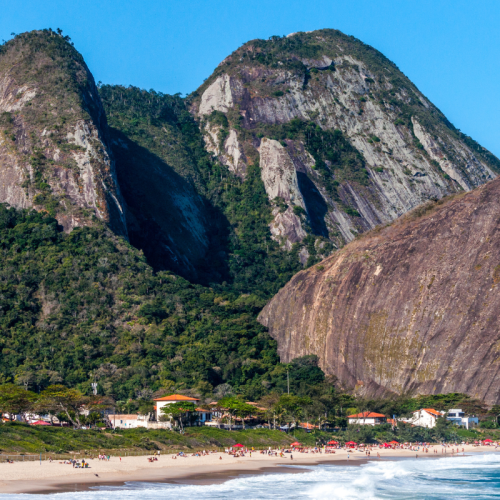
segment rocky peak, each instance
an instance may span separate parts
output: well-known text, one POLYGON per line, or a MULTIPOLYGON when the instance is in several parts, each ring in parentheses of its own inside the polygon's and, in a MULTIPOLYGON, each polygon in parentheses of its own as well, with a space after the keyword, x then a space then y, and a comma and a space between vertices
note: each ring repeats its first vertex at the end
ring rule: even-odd
POLYGON ((110 152, 106 119, 94 80, 82 57, 71 45, 68 38, 49 30, 20 34, 0 48, 0 201, 19 208, 31 207, 47 211, 56 217, 66 230, 91 223, 93 216, 105 222, 119 234, 126 235, 125 208, 117 182, 113 158, 110 152))
MULTIPOLYGON (((328 239, 338 247, 352 240, 356 235, 380 224, 389 222, 422 203, 456 192, 467 191, 495 177, 500 168, 500 160, 454 128, 437 108, 429 102, 395 65, 373 48, 335 30, 320 30, 313 32, 248 42, 223 61, 203 86, 193 95, 191 108, 200 123, 208 149, 236 175, 244 177, 246 165, 260 162, 264 182, 269 184, 268 171, 269 146, 262 149, 261 140, 277 141, 290 151, 306 151, 308 168, 300 169, 299 162, 292 162, 303 175, 302 183, 290 175, 282 179, 280 194, 266 188, 270 201, 275 204, 275 220, 269 225, 277 240, 285 238, 287 246, 304 238, 307 234, 328 239), (284 222, 283 212, 278 210, 277 197, 287 204, 286 196, 295 191, 298 184, 307 216, 301 232, 296 218, 290 217, 284 222), (311 204, 301 185, 315 195, 311 204)), ((288 171, 292 154, 280 153, 278 162, 283 162, 283 171, 288 171)))

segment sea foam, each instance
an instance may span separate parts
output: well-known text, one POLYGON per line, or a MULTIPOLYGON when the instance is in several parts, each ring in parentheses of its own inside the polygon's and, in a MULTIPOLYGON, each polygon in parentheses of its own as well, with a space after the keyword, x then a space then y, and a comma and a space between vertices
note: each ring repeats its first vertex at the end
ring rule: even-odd
MULTIPOLYGON (((192 498, 199 500, 226 500, 285 499, 289 500, 300 499, 328 500, 361 498, 365 500, 378 499, 487 499, 500 498, 500 454, 489 453, 480 455, 396 460, 375 459, 360 466, 320 465, 301 472, 299 466, 293 475, 280 472, 274 474, 241 476, 221 484, 207 485, 180 485, 157 483, 127 483, 121 487, 103 487, 84 492, 72 492, 44 495, 42 500, 146 500, 192 498)), ((41 500, 37 495, 0 495, 0 500, 41 500)))

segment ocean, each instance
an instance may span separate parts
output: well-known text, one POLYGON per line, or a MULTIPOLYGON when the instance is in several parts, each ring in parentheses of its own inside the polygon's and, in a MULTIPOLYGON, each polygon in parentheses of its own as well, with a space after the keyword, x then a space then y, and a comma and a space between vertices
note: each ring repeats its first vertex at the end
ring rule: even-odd
POLYGON ((193 498, 197 500, 232 499, 244 500, 267 499, 311 499, 318 500, 347 499, 352 500, 360 498, 364 500, 379 499, 500 499, 500 454, 487 453, 460 457, 390 460, 376 460, 357 466, 320 465, 307 472, 292 474, 284 473, 239 477, 221 484, 207 485, 183 485, 148 483, 128 483, 122 487, 103 487, 84 492, 72 492, 44 495, 0 495, 0 500, 89 500, 144 500, 193 498))

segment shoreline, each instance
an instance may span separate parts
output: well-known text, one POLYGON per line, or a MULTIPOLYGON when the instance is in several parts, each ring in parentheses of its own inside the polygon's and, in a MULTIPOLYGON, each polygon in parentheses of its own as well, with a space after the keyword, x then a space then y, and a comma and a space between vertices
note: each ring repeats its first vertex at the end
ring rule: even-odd
POLYGON ((79 491, 87 491, 92 488, 106 486, 126 488, 127 483, 149 482, 175 484, 191 484, 198 485, 219 484, 241 476, 282 473, 300 473, 309 472, 311 467, 322 465, 359 466, 379 458, 375 455, 380 452, 380 458, 392 460, 416 458, 437 458, 462 456, 462 447, 467 454, 476 453, 494 452, 496 448, 487 446, 476 447, 471 445, 458 446, 460 453, 452 454, 448 448, 448 454, 432 453, 434 449, 442 450, 440 445, 430 446, 430 452, 426 454, 409 450, 398 449, 372 450, 372 456, 368 457, 362 452, 350 452, 348 461, 346 450, 339 450, 334 454, 293 453, 294 457, 293 462, 288 454, 284 458, 272 457, 255 452, 250 456, 235 458, 224 453, 214 453, 207 456, 172 459, 173 455, 162 455, 157 462, 149 463, 145 456, 135 457, 113 457, 108 463, 95 459, 90 461, 91 469, 73 469, 71 465, 45 461, 30 463, 17 462, 13 464, 0 463, 0 493, 21 494, 43 494, 79 491))

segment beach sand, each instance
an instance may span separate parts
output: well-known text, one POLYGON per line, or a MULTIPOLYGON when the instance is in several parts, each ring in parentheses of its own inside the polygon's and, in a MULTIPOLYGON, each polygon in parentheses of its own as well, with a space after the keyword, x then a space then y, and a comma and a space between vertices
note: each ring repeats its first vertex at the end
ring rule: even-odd
MULTIPOLYGON (((263 455, 258 452, 252 452, 252 457, 247 453, 245 457, 236 458, 223 453, 216 453, 205 456, 172 459, 172 455, 162 455, 157 462, 149 463, 146 456, 132 457, 111 457, 110 461, 89 460, 90 469, 75 469, 70 465, 54 461, 30 462, 0 463, 0 493, 42 493, 85 490, 91 487, 110 484, 119 485, 132 481, 202 484, 211 484, 224 481, 242 475, 268 473, 303 472, 303 470, 286 467, 290 465, 307 467, 322 463, 359 465, 367 460, 378 460, 377 453, 384 459, 414 458, 418 454, 419 458, 431 458, 442 457, 442 445, 431 446, 428 453, 396 449, 373 449, 369 459, 363 451, 351 451, 347 462, 347 450, 336 450, 336 454, 304 453, 293 452, 293 461, 287 453, 284 458, 263 455), (432 453, 435 448, 439 453, 432 453)), ((458 445, 461 456, 463 447, 466 453, 495 451, 495 446, 458 445)), ((446 457, 458 456, 452 455, 451 448, 447 448, 446 457)))

